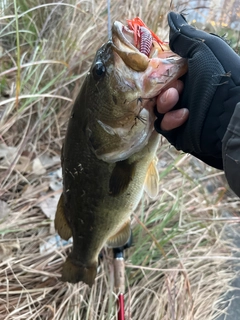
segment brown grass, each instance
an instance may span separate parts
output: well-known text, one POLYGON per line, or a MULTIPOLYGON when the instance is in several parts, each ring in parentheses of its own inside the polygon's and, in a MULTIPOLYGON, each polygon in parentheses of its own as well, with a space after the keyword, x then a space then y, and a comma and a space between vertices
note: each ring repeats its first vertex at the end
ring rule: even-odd
MULTIPOLYGON (((19 8, 17 29, 15 8, 11 4, 0 17, 1 45, 0 86, 1 90, 0 105, 0 195, 0 319, 116 319, 116 296, 113 291, 113 263, 111 253, 106 250, 96 282, 92 289, 81 283, 74 285, 60 282, 60 270, 71 244, 55 246, 46 250, 40 250, 40 246, 48 244, 54 233, 52 222, 57 200, 61 191, 61 177, 57 174, 60 167, 60 151, 72 102, 77 93, 97 49, 107 38, 107 20, 106 1, 65 1, 57 4, 50 1, 31 1, 31 5, 26 1, 17 1, 19 8), (16 40, 16 31, 19 36, 19 46, 16 40), (49 216, 45 215, 47 207, 49 216)), ((227 189, 222 173, 208 167, 190 156, 179 154, 164 140, 159 149, 159 170, 161 181, 159 197, 154 202, 144 197, 133 219, 134 247, 126 251, 126 319, 158 319, 167 320, 214 319, 221 311, 222 294, 229 290, 234 273, 229 263, 231 256, 230 242, 224 236, 225 226, 238 222, 238 216, 228 219, 222 217, 222 211, 235 212, 240 202, 227 189)), ((170 1, 160 5, 158 1, 126 1, 112 1, 111 11, 112 19, 124 21, 128 18, 139 16, 154 30, 166 30, 166 13, 170 7, 170 1)))

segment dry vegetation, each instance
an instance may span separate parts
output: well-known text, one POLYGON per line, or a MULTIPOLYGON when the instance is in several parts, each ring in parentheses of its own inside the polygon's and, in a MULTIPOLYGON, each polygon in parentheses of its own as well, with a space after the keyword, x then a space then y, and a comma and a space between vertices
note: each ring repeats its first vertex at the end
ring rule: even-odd
MULTIPOLYGON (((71 244, 64 245, 55 237, 52 222, 58 197, 61 191, 60 151, 72 102, 97 49, 107 38, 107 1, 64 1, 56 3, 46 0, 20 0, 3 5, 0 18, 0 195, 0 319, 116 319, 116 297, 113 292, 113 272, 111 252, 106 251, 96 283, 91 290, 84 284, 71 285, 60 281, 60 269, 71 244)), ((156 202, 149 202, 148 198, 143 199, 133 219, 134 247, 128 250, 126 263, 127 292, 126 297, 126 319, 158 319, 167 320, 214 319, 221 311, 222 294, 228 291, 234 272, 228 260, 231 255, 231 249, 224 235, 225 226, 234 222, 239 218, 224 219, 221 214, 225 209, 234 213, 240 201, 228 192, 223 175, 189 156, 180 154, 163 141, 159 149, 159 170, 161 181, 159 197, 156 202)), ((112 20, 122 20, 139 15, 154 30, 167 30, 165 16, 170 7, 170 1, 164 1, 164 5, 158 5, 159 1, 111 1, 112 20)))

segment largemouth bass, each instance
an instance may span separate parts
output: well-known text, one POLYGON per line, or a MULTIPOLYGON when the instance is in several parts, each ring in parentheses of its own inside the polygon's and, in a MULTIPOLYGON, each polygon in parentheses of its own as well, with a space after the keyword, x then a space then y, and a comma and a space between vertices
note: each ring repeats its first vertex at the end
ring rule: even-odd
POLYGON ((130 237, 130 215, 136 208, 142 196, 144 189, 152 198, 158 194, 158 173, 156 167, 156 152, 159 141, 159 134, 154 131, 154 118, 153 107, 155 102, 153 98, 172 81, 186 72, 186 61, 172 53, 166 44, 160 43, 153 33, 143 26, 136 27, 130 23, 126 26, 119 22, 115 22, 112 29, 112 39, 103 45, 97 52, 94 60, 73 106, 62 151, 63 191, 58 204, 55 220, 55 227, 61 238, 67 240, 73 236, 73 248, 62 268, 62 280, 74 283, 82 281, 92 287, 96 276, 99 253, 103 246, 116 247, 124 245, 130 237), (143 38, 147 40, 144 45, 143 38))

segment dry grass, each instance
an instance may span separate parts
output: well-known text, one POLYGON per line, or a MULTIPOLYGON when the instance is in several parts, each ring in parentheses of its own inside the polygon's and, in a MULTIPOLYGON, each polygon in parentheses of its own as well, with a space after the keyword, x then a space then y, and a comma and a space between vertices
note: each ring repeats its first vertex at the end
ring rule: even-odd
MULTIPOLYGON (((15 2, 18 7, 18 17, 12 3, 5 9, 0 18, 0 168, 1 172, 0 183, 0 319, 116 319, 116 297, 113 292, 113 270, 111 252, 106 251, 95 285, 91 290, 83 284, 73 285, 59 281, 61 267, 71 244, 55 246, 46 250, 39 250, 53 238, 52 219, 60 189, 61 179, 57 173, 60 166, 60 151, 72 102, 97 49, 107 38, 107 20, 106 1, 65 1, 57 3, 19 0, 15 2), (45 217, 46 207, 50 216, 45 217)), ((228 210, 234 212, 239 205, 239 200, 228 193, 222 174, 208 167, 191 157, 178 154, 164 141, 159 150, 159 169, 161 180, 161 190, 157 201, 151 203, 147 198, 142 201, 133 219, 134 247, 128 250, 126 264, 127 291, 126 298, 126 319, 161 319, 167 320, 214 319, 220 311, 221 295, 227 291, 234 272, 227 262, 231 255, 231 250, 223 235, 225 226, 236 221, 222 218, 221 211, 228 210)), ((112 19, 124 21, 130 17, 141 16, 152 29, 163 30, 166 25, 165 14, 169 9, 170 2, 160 6, 157 1, 126 1, 112 1, 112 19)))

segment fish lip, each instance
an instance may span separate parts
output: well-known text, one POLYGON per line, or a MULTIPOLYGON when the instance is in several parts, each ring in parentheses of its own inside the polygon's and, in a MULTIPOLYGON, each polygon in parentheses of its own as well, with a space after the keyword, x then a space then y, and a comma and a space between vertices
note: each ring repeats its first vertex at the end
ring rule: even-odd
MULTIPOLYGON (((117 21, 116 20, 113 24, 112 29, 112 37, 113 47, 118 49, 114 43, 115 36, 117 36, 119 40, 123 43, 128 47, 134 51, 140 53, 140 52, 126 37, 123 33, 123 29, 125 28, 126 33, 127 31, 127 27, 122 24, 121 22, 117 21)), ((133 30, 132 32, 129 28, 129 35, 131 32, 133 36, 133 30)))

